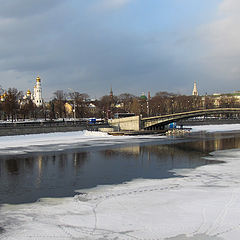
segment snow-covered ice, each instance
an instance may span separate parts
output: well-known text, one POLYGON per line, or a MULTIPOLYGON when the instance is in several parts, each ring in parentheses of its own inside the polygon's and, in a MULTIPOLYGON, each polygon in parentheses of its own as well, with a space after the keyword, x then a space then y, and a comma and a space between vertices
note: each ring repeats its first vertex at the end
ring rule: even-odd
POLYGON ((215 125, 203 125, 193 126, 189 126, 192 128, 191 132, 205 131, 208 132, 214 132, 231 131, 239 131, 240 129, 240 124, 223 124, 217 125, 217 124, 215 125))
POLYGON ((93 147, 109 145, 114 145, 124 143, 128 143, 131 138, 131 143, 145 142, 149 140, 155 139, 166 138, 163 136, 156 136, 152 135, 144 136, 146 135, 138 136, 112 136, 105 133, 94 131, 77 131, 73 132, 58 132, 54 133, 32 134, 27 135, 5 136, 0 136, 0 154, 21 154, 29 152, 35 152, 39 151, 42 152, 59 151, 71 148, 88 147, 93 147))
MULTIPOLYGON (((36 240, 61 239, 104 239, 108 240, 113 239, 130 240, 135 239, 148 240, 152 239, 165 240, 238 240, 240 235, 240 149, 213 152, 207 159, 222 161, 226 163, 205 165, 195 169, 181 169, 174 172, 180 177, 157 180, 147 180, 139 179, 126 183, 118 185, 102 186, 92 189, 79 190, 79 192, 74 198, 42 199, 35 203, 18 205, 2 205, 0 211, 0 239, 17 240, 23 240, 32 239, 36 240)), ((9 140, 4 147, 9 147, 9 140)), ((50 137, 49 142, 53 141, 50 137)))

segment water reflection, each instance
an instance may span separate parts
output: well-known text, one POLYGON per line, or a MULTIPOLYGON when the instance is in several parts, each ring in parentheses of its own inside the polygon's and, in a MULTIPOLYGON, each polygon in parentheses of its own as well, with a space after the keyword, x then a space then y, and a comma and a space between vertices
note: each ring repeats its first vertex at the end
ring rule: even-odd
MULTIPOLYGON (((142 146, 140 145, 136 146, 136 145, 131 146, 105 150, 101 151, 102 156, 106 159, 111 159, 115 158, 115 159, 132 161, 132 160, 140 162, 144 166, 156 168, 160 170, 156 174, 161 173, 161 177, 169 176, 167 171, 175 168, 194 168, 204 164, 206 164, 206 160, 200 158, 205 155, 200 151, 190 151, 186 149, 182 148, 182 143, 180 144, 156 145, 146 145, 142 146)), ((152 173, 152 177, 155 179, 156 175, 152 173)), ((186 145, 191 144, 192 143, 186 143, 186 145)), ((146 169, 144 167, 144 172, 146 169)))
POLYGON ((89 155, 89 153, 87 152, 76 152, 72 154, 73 162, 73 166, 76 170, 81 168, 83 166, 89 155))
POLYGON ((15 159, 9 159, 9 160, 6 164, 6 168, 7 172, 10 172, 12 174, 17 174, 15 175, 19 174, 19 170, 18 161, 15 159))
POLYGON ((36 179, 36 186, 39 187, 41 183, 42 175, 42 164, 43 158, 40 154, 40 157, 39 155, 37 159, 38 171, 38 175, 36 179))
POLYGON ((199 138, 185 140, 175 144, 167 144, 163 145, 155 142, 144 144, 131 144, 119 147, 114 146, 99 150, 92 148, 85 151, 77 150, 64 152, 29 154, 25 156, 5 157, 0 157, 0 203, 18 203, 35 201, 42 197, 56 197, 73 196, 76 189, 88 188, 103 184, 116 184, 131 180, 135 178, 162 178, 173 177, 173 175, 169 170, 180 168, 193 168, 210 163, 201 157, 212 151, 229 148, 239 148, 240 144, 240 137, 237 135, 210 135, 199 138))
POLYGON ((210 152, 226 149, 240 148, 240 135, 238 134, 220 133, 206 134, 202 133, 201 136, 201 140, 187 142, 179 144, 175 146, 184 150, 184 151, 188 150, 189 151, 196 151, 201 152, 206 154, 210 152))

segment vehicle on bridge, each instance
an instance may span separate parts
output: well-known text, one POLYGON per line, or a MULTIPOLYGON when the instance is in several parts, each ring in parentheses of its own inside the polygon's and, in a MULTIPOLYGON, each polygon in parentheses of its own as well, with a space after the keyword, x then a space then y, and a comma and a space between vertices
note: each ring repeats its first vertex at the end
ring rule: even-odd
POLYGON ((177 123, 175 122, 173 122, 169 124, 168 127, 169 129, 173 129, 177 128, 177 123))

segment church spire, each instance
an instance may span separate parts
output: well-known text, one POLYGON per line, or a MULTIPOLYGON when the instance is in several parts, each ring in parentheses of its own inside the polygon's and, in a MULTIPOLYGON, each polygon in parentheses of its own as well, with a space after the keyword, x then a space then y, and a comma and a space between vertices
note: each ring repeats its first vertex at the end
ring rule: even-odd
POLYGON ((113 94, 112 87, 111 85, 110 93, 110 97, 113 98, 113 94))
POLYGON ((195 80, 193 89, 192 94, 194 96, 198 96, 198 92, 196 82, 195 80))

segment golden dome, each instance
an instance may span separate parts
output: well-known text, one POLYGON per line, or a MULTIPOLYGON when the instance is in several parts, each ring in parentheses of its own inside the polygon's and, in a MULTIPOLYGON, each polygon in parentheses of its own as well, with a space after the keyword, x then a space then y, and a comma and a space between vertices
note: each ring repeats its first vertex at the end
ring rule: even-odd
POLYGON ((42 81, 41 80, 39 76, 36 78, 37 83, 38 82, 42 81))
POLYGON ((31 95, 31 91, 28 89, 27 91, 27 95, 31 95))

